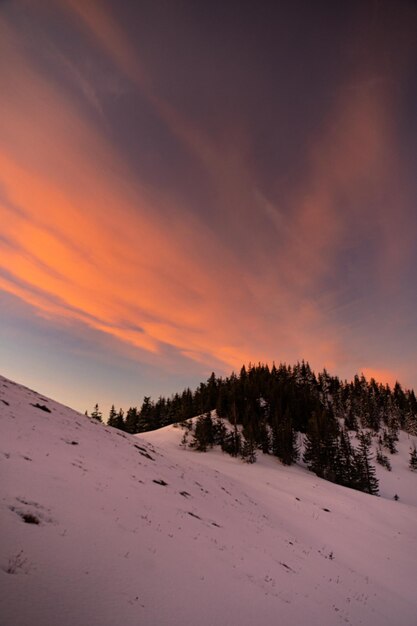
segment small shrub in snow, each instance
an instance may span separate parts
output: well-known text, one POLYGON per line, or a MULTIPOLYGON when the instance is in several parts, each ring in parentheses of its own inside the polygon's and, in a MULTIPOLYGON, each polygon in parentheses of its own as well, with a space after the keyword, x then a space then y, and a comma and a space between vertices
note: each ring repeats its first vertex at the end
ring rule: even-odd
POLYGON ((5 569, 5 572, 13 575, 24 568, 27 563, 27 559, 23 555, 23 549, 20 552, 13 556, 9 558, 8 563, 5 569))

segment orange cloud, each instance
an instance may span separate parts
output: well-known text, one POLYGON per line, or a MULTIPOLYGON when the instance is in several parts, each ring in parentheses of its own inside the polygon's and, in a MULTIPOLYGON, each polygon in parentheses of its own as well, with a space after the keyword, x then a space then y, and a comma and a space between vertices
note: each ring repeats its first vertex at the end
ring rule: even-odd
POLYGON ((372 378, 378 383, 387 384, 392 388, 399 379, 399 377, 392 371, 386 369, 369 367, 364 367, 366 368, 362 368, 362 372, 368 381, 372 378))
POLYGON ((6 271, 1 280, 2 288, 17 295, 36 307, 41 313, 74 318, 143 349, 158 352, 167 344, 200 358, 213 351, 212 334, 216 335, 215 349, 223 353, 221 291, 230 281, 230 291, 243 300, 242 290, 233 284, 237 272, 226 250, 220 251, 213 237, 197 219, 188 216, 185 224, 179 211, 179 221, 165 225, 152 205, 157 200, 146 194, 135 181, 129 180, 129 172, 114 152, 82 118, 74 105, 38 74, 20 54, 9 36, 8 61, 14 65, 13 76, 5 77, 6 98, 2 100, 1 130, 4 138, 0 155, 1 183, 7 197, 0 206, 4 237, 13 243, 0 248, 0 265, 6 271), (203 265, 200 260, 207 246, 213 256, 212 268, 203 265), (219 327, 210 334, 203 330, 206 326, 219 327), (223 284, 217 285, 220 271, 223 284))
POLYGON ((216 145, 153 92, 150 83, 133 50, 109 16, 95 3, 73 1, 67 4, 131 81, 142 89, 168 126, 204 165, 213 184, 226 221, 234 227, 237 239, 241 234, 246 247, 238 254, 202 222, 192 207, 183 206, 177 199, 144 187, 112 145, 98 131, 69 96, 39 71, 23 51, 19 37, 6 23, 0 21, 0 77, 3 91, 0 103, 0 184, 4 193, 0 205, 4 242, 0 241, 0 287, 31 304, 42 315, 73 320, 97 329, 141 350, 163 356, 166 345, 197 362, 209 363, 217 360, 228 367, 238 367, 242 362, 306 357, 318 366, 337 366, 344 352, 343 337, 329 313, 336 297, 322 286, 332 271, 339 250, 350 240, 352 216, 359 224, 373 216, 359 215, 371 186, 386 178, 387 163, 383 156, 390 138, 379 90, 364 90, 342 95, 335 105, 335 112, 312 144, 307 176, 293 192, 285 214, 256 187, 256 176, 241 156, 240 146, 216 145), (256 224, 258 218, 267 222, 268 239, 274 245, 265 247, 264 230, 256 224), (340 204, 349 196, 349 214, 340 212, 340 204), (248 236, 248 223, 255 224, 252 242, 248 236))

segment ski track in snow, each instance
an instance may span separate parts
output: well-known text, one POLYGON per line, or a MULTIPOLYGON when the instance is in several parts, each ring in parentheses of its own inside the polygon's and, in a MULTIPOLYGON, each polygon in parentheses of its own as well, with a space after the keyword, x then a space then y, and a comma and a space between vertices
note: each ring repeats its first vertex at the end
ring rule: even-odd
POLYGON ((162 626, 285 625, 332 626, 343 624, 371 626, 414 626, 417 622, 415 583, 417 576, 417 474, 408 469, 409 450, 414 439, 401 432, 399 454, 391 456, 392 473, 377 465, 381 497, 374 497, 322 481, 300 466, 283 467, 275 458, 258 455, 258 463, 249 466, 216 450, 205 454, 179 448, 182 431, 172 426, 139 436, 130 436, 99 423, 0 376, 0 530, 0 626, 120 626, 162 626), (401 500, 392 500, 396 492, 401 500))

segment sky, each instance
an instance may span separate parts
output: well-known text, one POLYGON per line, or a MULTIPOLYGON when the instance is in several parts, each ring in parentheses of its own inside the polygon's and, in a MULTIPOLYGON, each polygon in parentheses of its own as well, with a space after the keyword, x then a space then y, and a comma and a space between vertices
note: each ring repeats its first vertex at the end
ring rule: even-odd
POLYGON ((244 363, 309 361, 313 368, 350 379, 357 372, 391 385, 398 379, 406 388, 417 387, 417 175, 417 4, 411 0, 340 2, 285 0, 276 3, 163 1, 3 0, 0 4, 0 359, 2 374, 82 411, 99 402, 103 407, 140 405, 145 394, 155 398, 197 385, 211 374, 228 375, 244 363))

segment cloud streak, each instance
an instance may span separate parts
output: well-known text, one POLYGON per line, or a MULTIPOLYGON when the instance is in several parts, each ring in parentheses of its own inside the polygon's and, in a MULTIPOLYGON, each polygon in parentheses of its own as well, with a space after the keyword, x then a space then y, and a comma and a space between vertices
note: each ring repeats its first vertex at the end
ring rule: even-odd
POLYGON ((163 362, 173 352, 209 367, 218 364, 226 371, 247 361, 308 358, 318 367, 340 368, 343 363, 372 366, 359 349, 349 346, 350 321, 336 314, 343 304, 343 283, 351 300, 366 292, 360 278, 359 260, 367 256, 364 282, 373 281, 368 293, 385 289, 383 277, 394 264, 399 272, 409 257, 411 240, 406 228, 407 201, 393 204, 401 177, 388 156, 396 147, 390 107, 396 105, 389 80, 358 81, 355 89, 339 89, 335 95, 331 113, 310 138, 303 171, 282 194, 279 187, 260 187, 256 165, 250 162, 251 129, 229 133, 225 122, 224 143, 215 140, 156 93, 148 70, 142 66, 136 48, 128 41, 112 17, 97 4, 73 1, 61 5, 92 48, 100 50, 145 98, 176 140, 201 164, 212 191, 214 216, 211 222, 179 196, 149 185, 134 173, 131 164, 112 142, 105 110, 97 94, 64 56, 58 62, 69 72, 100 119, 95 124, 73 95, 25 51, 21 35, 6 18, 0 21, 0 77, 3 88, 0 107, 0 211, 3 228, 0 243, 0 288, 28 302, 40 315, 86 325, 137 349, 138 360, 149 354, 163 362), (344 259, 357 247, 359 257, 347 267, 344 259), (378 247, 371 252, 365 242, 377 235, 378 247), (390 237, 394 223, 399 233, 394 239, 390 237))

